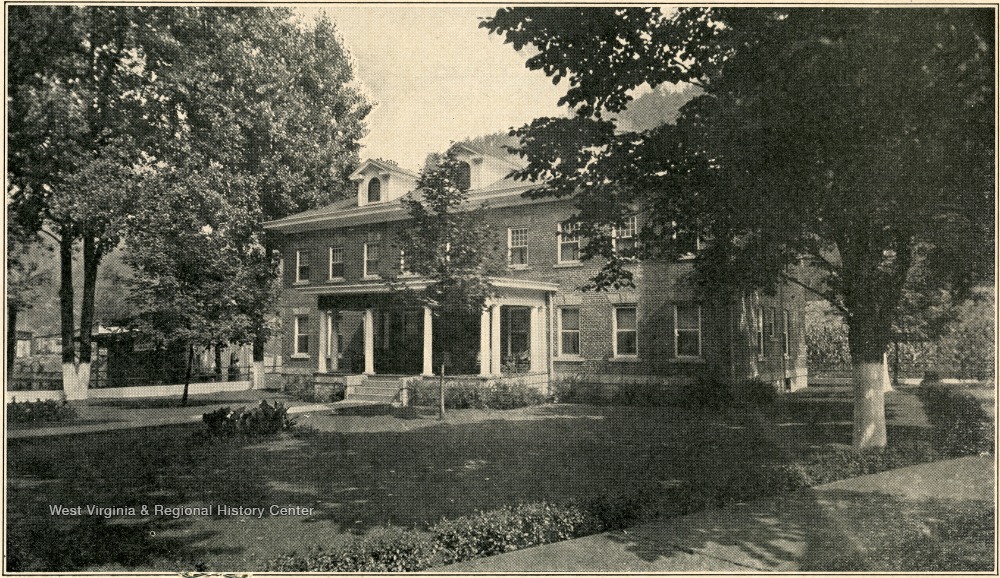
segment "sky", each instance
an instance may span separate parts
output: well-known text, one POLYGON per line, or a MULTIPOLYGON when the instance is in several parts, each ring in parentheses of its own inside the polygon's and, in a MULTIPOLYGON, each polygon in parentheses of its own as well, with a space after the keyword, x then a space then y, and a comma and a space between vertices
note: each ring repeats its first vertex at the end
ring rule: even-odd
POLYGON ((555 104, 566 90, 565 84, 556 86, 541 72, 528 70, 523 64, 529 55, 517 52, 499 38, 478 27, 479 18, 494 14, 499 6, 479 5, 374 5, 333 5, 300 7, 295 9, 307 19, 319 11, 325 12, 335 24, 352 59, 359 87, 375 106, 367 118, 369 133, 363 140, 362 159, 376 157, 396 161, 403 167, 415 170, 421 168, 428 153, 442 152, 454 141, 510 129, 541 116, 561 116, 566 112, 555 104))

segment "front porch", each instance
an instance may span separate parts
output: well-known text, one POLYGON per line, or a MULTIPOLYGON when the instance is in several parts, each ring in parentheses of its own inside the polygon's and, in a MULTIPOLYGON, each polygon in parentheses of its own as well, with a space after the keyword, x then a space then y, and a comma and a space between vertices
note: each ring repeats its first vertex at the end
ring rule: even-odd
POLYGON ((438 375, 476 377, 485 382, 531 375, 530 384, 547 391, 552 369, 552 295, 558 287, 554 284, 493 277, 491 281, 496 292, 478 315, 469 315, 423 306, 414 307, 411 300, 401 299, 383 283, 369 283, 349 286, 333 284, 307 288, 302 291, 316 294, 319 319, 319 335, 315 369, 317 382, 342 382, 349 393, 376 381, 381 389, 387 378, 396 378, 401 391, 409 387, 407 378, 417 376, 426 378, 438 375))

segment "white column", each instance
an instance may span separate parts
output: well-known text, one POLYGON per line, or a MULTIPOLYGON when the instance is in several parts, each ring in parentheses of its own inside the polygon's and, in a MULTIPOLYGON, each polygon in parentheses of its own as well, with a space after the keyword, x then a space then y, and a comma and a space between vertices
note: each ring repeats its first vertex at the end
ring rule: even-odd
POLYGON ((556 330, 555 309, 553 305, 553 295, 549 292, 546 296, 546 325, 546 359, 548 376, 551 382, 554 371, 554 355, 556 351, 556 330))
POLYGON ((543 370, 542 359, 542 354, 543 349, 541 346, 542 337, 541 324, 543 317, 541 307, 536 306, 531 306, 530 312, 530 372, 539 372, 543 370))
POLYGON ((364 349, 364 373, 370 375, 374 374, 374 322, 373 311, 370 307, 364 310, 363 323, 364 349))
POLYGON ((491 375, 501 375, 501 317, 499 304, 493 304, 491 311, 491 375))
POLYGON ((330 370, 335 371, 339 371, 339 340, 336 338, 339 333, 339 311, 331 311, 328 317, 329 323, 329 338, 330 364, 330 370))
POLYGON ((423 375, 428 376, 433 375, 433 341, 432 312, 430 307, 424 306, 423 310, 424 314, 423 319, 423 375))
POLYGON ((490 361, 491 357, 490 340, 490 321, 491 317, 489 308, 488 306, 483 309, 481 316, 480 347, 480 376, 486 376, 490 375, 490 361))
POLYGON ((323 310, 319 310, 319 335, 317 356, 318 362, 317 371, 324 374, 327 370, 328 333, 328 313, 323 310))

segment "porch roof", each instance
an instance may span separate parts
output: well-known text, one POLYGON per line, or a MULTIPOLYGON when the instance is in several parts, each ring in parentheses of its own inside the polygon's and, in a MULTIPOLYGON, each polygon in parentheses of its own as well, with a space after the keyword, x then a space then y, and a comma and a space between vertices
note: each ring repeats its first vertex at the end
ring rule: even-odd
MULTIPOLYGON (((311 284, 294 287, 298 292, 309 295, 351 295, 384 294, 390 293, 394 289, 382 281, 367 281, 367 282, 347 284, 340 282, 311 284)), ((495 287, 502 289, 515 289, 553 293, 558 292, 559 284, 539 281, 505 277, 488 277, 489 282, 495 287)), ((421 290, 430 285, 431 281, 425 278, 414 277, 397 279, 396 283, 408 289, 421 290)))

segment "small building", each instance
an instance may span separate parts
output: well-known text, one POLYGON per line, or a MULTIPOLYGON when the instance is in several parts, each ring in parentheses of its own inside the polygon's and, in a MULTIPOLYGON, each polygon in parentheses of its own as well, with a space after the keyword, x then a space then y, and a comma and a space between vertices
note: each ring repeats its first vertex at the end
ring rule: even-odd
MULTIPOLYGON (((636 289, 587 293, 580 289, 600 269, 601 263, 580 260, 582 239, 565 223, 574 213, 573 199, 529 199, 522 194, 535 185, 507 178, 520 161, 497 148, 458 144, 451 151, 464 165, 471 204, 488 204, 487 220, 506 252, 501 274, 490 279, 496 295, 476 319, 457 320, 431 308, 409 309, 395 303, 393 285, 420 290, 429 282, 405 272, 405 251, 394 242, 396 233, 407 226, 409 215, 399 199, 415 188, 417 175, 383 159, 366 160, 350 177, 357 184, 357 196, 265 224, 266 229, 280 234, 283 260, 283 290, 280 302, 283 370, 347 384, 378 383, 433 376, 446 361, 446 372, 484 379, 517 379, 546 390, 553 380, 572 376, 620 387, 653 383, 681 387, 704 375, 735 385, 756 377, 787 391, 805 386, 804 297, 801 287, 783 286, 777 294, 713 306, 701 300, 690 279, 698 241, 693 241, 690 254, 676 261, 645 261, 632 265, 636 289), (444 355, 444 342, 466 343, 465 353, 444 355)), ((634 221, 616 236, 615 243, 633 243, 639 223, 634 221)))

